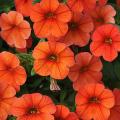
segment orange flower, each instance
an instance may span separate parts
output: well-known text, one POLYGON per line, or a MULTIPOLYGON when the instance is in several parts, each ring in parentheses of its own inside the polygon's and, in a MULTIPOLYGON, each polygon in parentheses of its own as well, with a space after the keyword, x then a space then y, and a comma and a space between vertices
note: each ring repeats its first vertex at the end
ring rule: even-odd
POLYGON ((92 10, 95 6, 96 4, 96 0, 67 0, 67 2, 68 6, 73 10, 71 11, 78 12, 82 12, 84 10, 88 10, 86 11, 92 10))
POLYGON ((90 14, 93 19, 95 27, 101 26, 102 25, 106 23, 115 23, 115 21, 114 17, 116 14, 116 12, 114 8, 110 5, 107 5, 103 6, 96 6, 96 7, 92 12, 91 10, 90 14))
POLYGON ((114 105, 114 96, 112 92, 112 91, 109 90, 104 88, 105 87, 101 84, 89 84, 80 89, 76 96, 76 104, 77 108, 76 109, 77 113, 82 119, 89 120, 93 119, 96 120, 107 120, 110 115, 110 107, 111 109, 114 105))
POLYGON ((115 89, 113 92, 115 97, 115 106, 111 109, 111 113, 109 119, 110 120, 120 120, 120 90, 119 89, 115 89))
POLYGON ((34 68, 35 72, 39 74, 39 75, 46 76, 50 75, 52 78, 57 79, 63 79, 68 76, 69 71, 69 67, 73 66, 74 64, 74 55, 73 53, 65 44, 57 42, 40 42, 35 48, 33 52, 33 56, 35 60, 34 64, 34 68))
POLYGON ((32 8, 32 4, 33 0, 14 0, 15 4, 16 10, 25 16, 30 16, 30 13, 32 8))
POLYGON ((62 105, 56 105, 56 112, 54 116, 55 116, 55 120, 79 120, 76 114, 72 112, 70 112, 68 108, 66 106, 62 105))
POLYGON ((56 37, 64 36, 66 33, 68 29, 67 21, 68 22, 69 22, 71 18, 72 15, 71 12, 68 7, 64 4, 58 2, 58 0, 42 0, 41 2, 36 4, 33 6, 33 10, 32 10, 30 18, 31 18, 31 19, 34 23, 34 24, 33 28, 35 33, 37 37, 41 38, 44 37, 49 37, 47 36, 52 35, 56 37))
POLYGON ((26 50, 32 47, 33 40, 32 37, 29 37, 26 41, 26 48, 16 48, 17 51, 20 52, 26 53, 28 51, 26 50))
POLYGON ((0 83, 6 83, 16 88, 17 89, 19 89, 19 86, 24 84, 26 80, 26 73, 23 67, 19 65, 21 64, 20 63, 19 59, 13 54, 5 51, 3 52, 1 52, 0 55, 0 83))
POLYGON ((21 97, 16 99, 14 102, 11 112, 11 114, 17 117, 17 120, 54 120, 54 116, 51 114, 54 114, 56 110, 56 108, 54 104, 51 99, 47 96, 37 93, 33 93, 35 94, 26 94, 21 97))
POLYGON ((100 82, 100 81, 102 78, 102 72, 100 72, 102 68, 102 63, 99 58, 95 57, 89 53, 87 52, 84 52, 77 54, 75 58, 76 62, 76 63, 72 68, 71 66, 70 71, 68 75, 68 76, 71 81, 73 81, 73 88, 78 91, 81 87, 89 83, 95 83, 100 82))
POLYGON ((15 94, 16 94, 16 92, 14 88, 6 84, 0 84, 0 120, 6 120, 8 115, 10 112, 11 107, 13 103, 15 94))
POLYGON ((68 45, 73 45, 71 44, 77 45, 81 47, 82 47, 88 44, 88 43, 90 39, 90 33, 93 29, 94 25, 93 27, 93 22, 90 16, 89 16, 85 14, 74 13, 72 20, 68 23, 69 27, 69 29, 67 33, 64 37, 60 38, 60 40, 58 41, 63 42, 68 45))
POLYGON ((17 48, 25 48, 26 46, 26 39, 28 39, 30 35, 31 31, 31 29, 29 23, 27 21, 23 20, 23 16, 19 13, 15 11, 11 11, 7 14, 6 13, 2 13, 1 17, 0 15, 0 22, 1 30, 0 34, 1 36, 7 43, 8 44, 11 46, 15 46, 17 48))
POLYGON ((118 56, 117 51, 120 51, 120 32, 118 26, 111 24, 108 24, 101 26, 96 29, 92 36, 92 42, 90 46, 91 52, 96 56, 103 56, 103 57, 106 61, 110 61, 110 62, 112 61, 118 56))
POLYGON ((76 113, 72 112, 66 117, 66 119, 64 120, 80 120, 77 115, 76 113))

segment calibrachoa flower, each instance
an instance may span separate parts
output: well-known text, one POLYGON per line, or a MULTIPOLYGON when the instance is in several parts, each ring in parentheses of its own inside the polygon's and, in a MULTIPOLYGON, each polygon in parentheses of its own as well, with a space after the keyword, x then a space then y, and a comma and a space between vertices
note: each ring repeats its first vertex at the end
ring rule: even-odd
POLYGON ((76 96, 76 107, 77 105, 76 111, 79 116, 84 120, 84 119, 87 120, 92 120, 90 119, 99 120, 107 120, 110 115, 110 107, 111 109, 114 105, 114 96, 111 90, 107 89, 105 89, 105 87, 101 84, 89 84, 80 89, 76 96))
POLYGON ((35 60, 34 63, 34 68, 35 72, 39 74, 39 75, 46 76, 50 75, 52 78, 57 79, 63 79, 67 76, 69 72, 69 68, 74 65, 74 55, 72 51, 71 52, 70 48, 65 45, 65 44, 57 42, 42 42, 38 43, 38 44, 33 51, 33 56, 35 60))
POLYGON ((10 110, 15 98, 14 97, 16 93, 15 89, 12 87, 6 84, 2 83, 2 85, 0 82, 0 120, 6 120, 8 115, 10 112, 10 110))
POLYGON ((118 89, 114 89, 113 94, 114 92, 115 100, 115 106, 111 109, 111 113, 109 119, 110 120, 119 120, 120 118, 120 90, 118 89))
POLYGON ((67 4, 71 9, 72 11, 77 12, 82 12, 83 10, 87 10, 87 11, 91 10, 95 7, 96 3, 96 0, 67 0, 67 4))
POLYGON ((93 23, 93 22, 90 16, 86 15, 87 14, 74 13, 73 16, 72 20, 68 23, 69 28, 68 31, 64 37, 60 38, 60 40, 58 41, 63 42, 68 45, 73 45, 71 44, 77 45, 81 47, 82 47, 88 44, 88 43, 90 39, 90 33, 93 29, 94 28, 93 23))
POLYGON ((30 16, 30 13, 32 8, 32 4, 33 0, 14 0, 15 6, 17 11, 24 15, 25 16, 30 16))
POLYGON ((32 47, 33 40, 32 37, 29 37, 26 41, 26 48, 23 48, 19 49, 21 48, 16 48, 17 51, 20 52, 26 53, 28 51, 26 50, 32 47))
POLYGON ((106 23, 115 23, 115 21, 114 17, 116 14, 116 12, 114 8, 110 5, 106 5, 104 6, 96 6, 96 7, 92 12, 91 10, 90 14, 93 19, 93 20, 95 27, 101 26, 102 25, 106 23))
POLYGON ((44 37, 49 37, 47 36, 52 35, 56 37, 64 36, 66 33, 68 29, 67 21, 68 22, 69 22, 72 16, 72 14, 68 7, 64 4, 58 2, 58 0, 42 0, 41 2, 36 4, 33 6, 33 10, 32 10, 30 18, 31 18, 31 19, 34 23, 33 28, 35 33, 37 37, 41 38, 44 37))
POLYGON ((24 84, 26 80, 26 76, 27 78, 25 70, 21 65, 20 67, 20 62, 16 55, 13 54, 9 52, 3 51, 5 52, 1 52, 0 55, 0 83, 8 84, 16 88, 17 89, 19 89, 19 86, 24 84))
POLYGON ((102 73, 101 71, 102 67, 102 63, 99 58, 96 57, 87 52, 82 52, 78 54, 77 54, 75 58, 76 62, 76 63, 72 68, 71 66, 70 71, 68 75, 68 76, 71 81, 73 81, 73 88, 78 91, 80 88, 87 84, 91 83, 95 83, 100 82, 100 81, 102 78, 102 73))
POLYGON ((91 51, 94 55, 100 57, 98 56, 103 56, 103 57, 106 61, 110 61, 110 62, 114 60, 118 55, 117 52, 120 51, 120 32, 118 26, 111 24, 105 24, 105 25, 98 27, 95 31, 92 36, 92 42, 90 46, 90 49, 91 51))
POLYGON ((19 98, 15 98, 17 99, 15 100, 11 112, 11 114, 17 117, 17 120, 54 120, 54 116, 52 115, 56 112, 56 108, 54 104, 51 99, 47 96, 37 93, 32 93, 34 94, 26 94, 19 98))
POLYGON ((56 105, 56 112, 54 116, 55 116, 55 120, 79 120, 78 117, 74 112, 70 112, 68 108, 66 106, 62 105, 56 105))
POLYGON ((30 35, 31 31, 31 29, 29 23, 27 21, 23 20, 23 18, 22 14, 19 13, 15 11, 11 11, 7 14, 8 13, 2 13, 2 15, 0 17, 0 25, 1 29, 0 34, 1 36, 7 43, 8 44, 11 46, 18 48, 25 48, 26 46, 26 39, 28 39, 30 35))

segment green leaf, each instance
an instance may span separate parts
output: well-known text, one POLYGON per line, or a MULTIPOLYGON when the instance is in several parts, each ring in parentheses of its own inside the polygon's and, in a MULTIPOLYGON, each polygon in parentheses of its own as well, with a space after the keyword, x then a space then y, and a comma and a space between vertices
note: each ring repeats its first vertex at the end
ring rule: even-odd
POLYGON ((116 75, 119 80, 120 80, 120 62, 119 61, 115 61, 117 62, 114 62, 114 70, 116 75))
POLYGON ((60 101, 61 103, 65 101, 64 100, 67 94, 67 92, 68 91, 62 90, 60 96, 60 101))
POLYGON ((33 67, 33 58, 31 54, 23 53, 20 53, 16 54, 18 57, 22 66, 26 69, 26 71, 28 74, 28 76, 31 75, 31 71, 33 67))
POLYGON ((31 76, 34 76, 36 74, 34 70, 34 68, 32 68, 31 72, 31 76))
POLYGON ((59 0, 59 2, 64 3, 68 2, 66 1, 68 0, 59 0))
POLYGON ((9 116, 8 116, 7 120, 16 120, 18 118, 16 117, 11 115, 9 116))
POLYGON ((106 87, 110 87, 108 88, 113 89, 117 87, 116 84, 117 81, 119 81, 116 75, 114 69, 114 65, 112 61, 111 63, 103 60, 102 63, 103 61, 103 72, 102 70, 103 74, 103 81, 106 87))
POLYGON ((34 0, 33 3, 34 4, 38 3, 42 0, 34 0))
POLYGON ((0 12, 6 12, 10 11, 11 8, 14 7, 14 0, 0 0, 0 12))
POLYGON ((108 61, 103 61, 103 69, 104 67, 103 72, 104 78, 107 79, 105 78, 115 80, 116 78, 114 71, 114 67, 113 63, 107 62, 108 61))

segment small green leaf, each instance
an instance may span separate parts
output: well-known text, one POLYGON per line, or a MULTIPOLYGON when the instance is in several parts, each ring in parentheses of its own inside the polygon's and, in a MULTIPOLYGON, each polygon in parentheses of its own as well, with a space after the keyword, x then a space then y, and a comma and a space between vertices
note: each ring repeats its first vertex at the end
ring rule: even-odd
POLYGON ((68 0, 59 0, 59 2, 64 3, 68 2, 66 1, 68 0))
POLYGON ((34 76, 36 74, 34 70, 34 68, 32 68, 31 72, 31 76, 34 76))
POLYGON ((114 70, 116 75, 119 80, 120 80, 120 62, 118 61, 117 60, 114 64, 114 70))
POLYGON ((9 116, 8 116, 7 120, 16 120, 18 118, 16 117, 11 115, 9 116))
POLYGON ((34 0, 33 3, 34 4, 38 3, 42 0, 34 0))
POLYGON ((67 92, 64 90, 62 90, 60 96, 60 102, 64 102, 65 96, 66 98, 67 92))

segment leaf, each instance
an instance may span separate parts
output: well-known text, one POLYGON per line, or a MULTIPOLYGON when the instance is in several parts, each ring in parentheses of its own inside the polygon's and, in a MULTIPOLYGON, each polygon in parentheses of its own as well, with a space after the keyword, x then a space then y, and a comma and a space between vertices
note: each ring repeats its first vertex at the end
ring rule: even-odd
POLYGON ((68 0, 59 0, 59 2, 64 3, 68 2, 66 1, 68 0))
POLYGON ((116 78, 115 72, 114 71, 114 67, 113 63, 107 62, 108 61, 103 61, 103 69, 104 67, 103 71, 103 75, 105 79, 108 78, 106 79, 110 79, 114 81, 116 78))
POLYGON ((34 68, 32 68, 31 72, 31 76, 34 76, 36 74, 34 70, 34 68))
POLYGON ((120 80, 120 62, 118 61, 117 60, 114 64, 114 70, 116 75, 119 80, 120 80))
POLYGON ((42 0, 34 0, 33 3, 34 4, 38 3, 42 0))
POLYGON ((25 68, 28 74, 28 76, 31 75, 31 71, 33 67, 33 58, 31 54, 23 53, 19 53, 15 55, 19 56, 18 57, 22 66, 25 68))
POLYGON ((115 23, 119 25, 120 25, 120 9, 116 4, 114 7, 116 10, 115 23))
POLYGON ((103 74, 103 81, 106 87, 109 87, 110 89, 114 89, 116 86, 117 88, 116 83, 118 81, 119 81, 115 73, 114 68, 114 64, 103 60, 102 62, 103 64, 103 72, 102 70, 103 74))
POLYGON ((67 92, 68 91, 62 90, 60 96, 60 101, 61 103, 65 101, 64 100, 67 94, 67 92))
POLYGON ((11 8, 14 7, 14 0, 0 0, 0 12, 6 12, 10 11, 11 8))
POLYGON ((8 116, 7 120, 16 120, 17 118, 17 117, 10 115, 12 116, 8 116))

